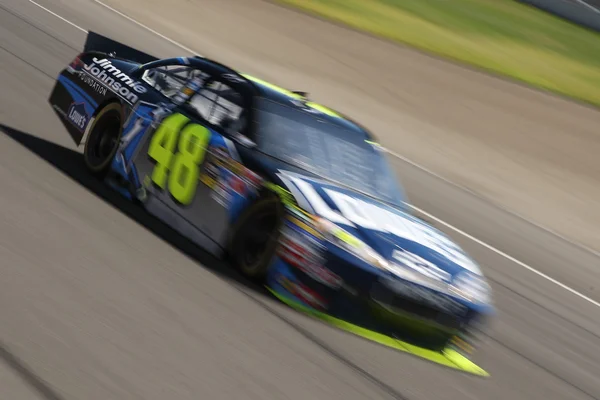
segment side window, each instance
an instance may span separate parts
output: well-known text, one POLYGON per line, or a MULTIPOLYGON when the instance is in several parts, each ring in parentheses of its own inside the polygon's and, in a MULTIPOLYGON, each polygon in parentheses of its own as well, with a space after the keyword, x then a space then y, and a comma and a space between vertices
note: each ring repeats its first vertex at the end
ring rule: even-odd
POLYGON ((169 98, 173 97, 182 87, 186 81, 195 76, 207 76, 200 71, 200 70, 186 66, 176 65, 169 65, 146 70, 142 78, 145 82, 157 90, 166 97, 169 98))
POLYGON ((201 117, 211 124, 222 128, 226 133, 231 134, 238 132, 242 132, 245 128, 245 119, 242 95, 233 89, 225 83, 214 80, 195 94, 188 102, 188 103, 201 117))
POLYGON ((245 131, 245 121, 243 96, 226 83, 226 78, 219 79, 215 78, 195 67, 180 65, 169 65, 150 69, 143 74, 142 79, 167 98, 171 99, 180 91, 187 81, 194 77, 201 77, 207 84, 186 101, 185 107, 215 127, 220 127, 225 133, 232 134, 245 131))

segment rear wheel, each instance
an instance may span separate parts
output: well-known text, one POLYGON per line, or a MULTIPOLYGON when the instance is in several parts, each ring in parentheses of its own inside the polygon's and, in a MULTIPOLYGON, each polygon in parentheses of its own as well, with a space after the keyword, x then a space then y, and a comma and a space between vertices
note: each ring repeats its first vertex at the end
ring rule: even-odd
POLYGON ((278 197, 274 196, 269 196, 258 200, 246 209, 233 227, 233 233, 229 248, 229 257, 235 267, 247 277, 257 281, 263 281, 277 246, 283 212, 283 208, 278 197))
POLYGON ((95 174, 101 176, 107 172, 111 162, 117 151, 122 131, 121 110, 121 106, 117 103, 111 103, 105 107, 99 112, 94 120, 84 147, 84 160, 87 168, 95 174))

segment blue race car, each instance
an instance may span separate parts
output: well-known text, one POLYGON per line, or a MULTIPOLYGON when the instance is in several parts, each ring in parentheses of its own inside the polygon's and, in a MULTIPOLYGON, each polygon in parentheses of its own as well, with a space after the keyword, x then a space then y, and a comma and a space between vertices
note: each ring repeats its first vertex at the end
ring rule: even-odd
POLYGON ((84 49, 58 77, 49 102, 77 145, 84 144, 83 159, 87 168, 113 188, 215 256, 228 258, 244 276, 265 283, 271 292, 286 303, 364 337, 452 367, 485 376, 485 372, 468 360, 475 336, 493 312, 489 286, 477 265, 450 239, 408 211, 404 194, 374 137, 368 130, 337 112, 308 100, 306 93, 289 91, 200 56, 160 59, 90 31, 84 49))

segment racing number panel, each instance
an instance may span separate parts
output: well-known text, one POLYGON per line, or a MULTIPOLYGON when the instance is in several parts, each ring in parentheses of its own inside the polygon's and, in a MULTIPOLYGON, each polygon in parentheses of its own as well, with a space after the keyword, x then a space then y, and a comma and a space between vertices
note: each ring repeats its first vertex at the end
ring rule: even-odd
POLYGON ((152 213, 177 230, 189 236, 194 242, 203 243, 206 236, 214 242, 222 245, 229 225, 229 202, 226 193, 219 193, 217 182, 213 177, 208 180, 207 161, 218 148, 227 151, 226 140, 221 134, 175 111, 148 129, 133 160, 136 172, 146 192, 145 207, 152 213))

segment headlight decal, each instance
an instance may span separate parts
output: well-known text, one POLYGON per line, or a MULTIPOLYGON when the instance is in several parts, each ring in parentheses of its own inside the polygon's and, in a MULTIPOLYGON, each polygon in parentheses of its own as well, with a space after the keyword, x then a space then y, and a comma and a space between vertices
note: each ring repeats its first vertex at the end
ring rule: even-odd
POLYGON ((446 295, 438 291, 428 289, 417 284, 397 279, 383 278, 379 282, 391 291, 399 296, 424 304, 452 315, 460 316, 464 316, 468 310, 466 306, 446 295))
POLYGON ((312 290, 298 282, 293 281, 281 274, 278 274, 276 278, 277 283, 279 284, 286 290, 291 294, 296 297, 303 302, 311 307, 322 310, 327 308, 327 303, 322 297, 312 290))
POLYGON ((466 300, 477 303, 490 303, 490 287, 483 276, 477 275, 466 271, 462 271, 455 276, 449 288, 449 292, 466 300))

